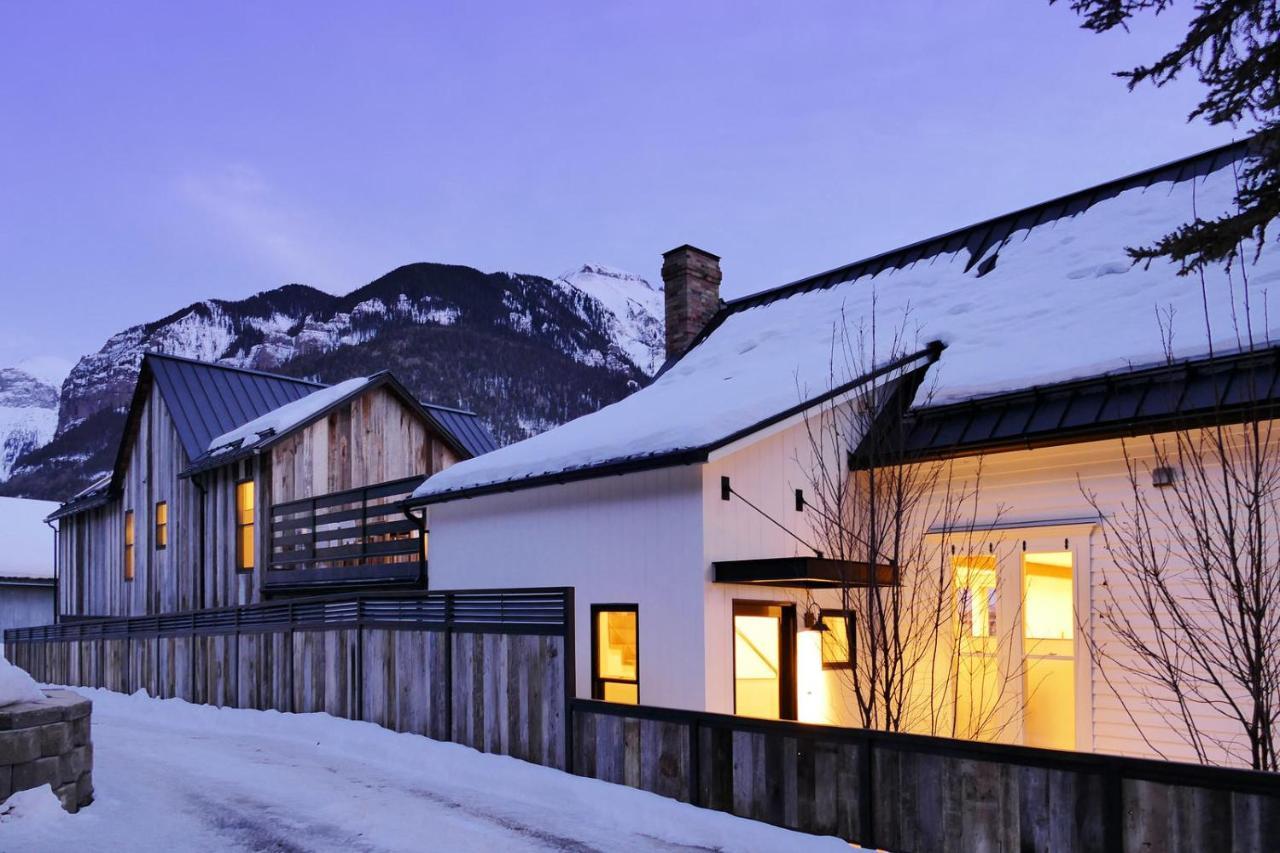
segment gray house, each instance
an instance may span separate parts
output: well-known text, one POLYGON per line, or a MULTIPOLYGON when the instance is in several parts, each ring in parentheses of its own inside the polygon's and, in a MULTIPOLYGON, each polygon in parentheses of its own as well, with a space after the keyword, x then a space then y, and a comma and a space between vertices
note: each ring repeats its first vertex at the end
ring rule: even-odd
POLYGON ((46 624, 53 622, 55 593, 54 564, 54 533, 40 521, 58 507, 55 503, 14 498, 0 498, 0 630, 46 624))

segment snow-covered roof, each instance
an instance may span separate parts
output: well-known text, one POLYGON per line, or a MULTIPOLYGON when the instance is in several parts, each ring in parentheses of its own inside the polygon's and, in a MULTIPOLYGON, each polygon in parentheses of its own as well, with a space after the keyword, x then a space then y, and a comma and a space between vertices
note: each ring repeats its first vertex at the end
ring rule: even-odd
POLYGON ((1160 324, 1172 315, 1176 355, 1203 354, 1212 340, 1218 352, 1238 348, 1237 323, 1243 323, 1243 275, 1248 277, 1256 340, 1273 339, 1262 318, 1280 314, 1263 308, 1264 291, 1280 282, 1280 253, 1268 245, 1255 264, 1251 253, 1228 274, 1215 270, 1206 280, 1210 335, 1206 331, 1199 278, 1179 276, 1171 263, 1131 264, 1125 247, 1148 243, 1198 215, 1208 219, 1230 210, 1235 189, 1233 164, 1248 153, 1240 143, 1039 205, 727 305, 712 321, 709 332, 652 384, 621 401, 535 437, 451 467, 431 477, 414 493, 417 500, 441 500, 520 482, 541 481, 560 472, 598 468, 620 460, 663 457, 683 449, 707 446, 849 379, 844 359, 831 351, 875 322, 881 342, 905 325, 908 341, 942 340, 948 347, 933 371, 934 404, 1161 361, 1164 356, 1160 324))
POLYGON ((42 521, 59 507, 54 502, 5 497, 0 497, 0 555, 0 577, 52 578, 54 574, 53 555, 54 534, 42 521))
POLYGON ((321 388, 272 410, 244 424, 215 437, 209 443, 205 451, 211 454, 250 447, 260 440, 283 434, 310 420, 340 401, 358 393, 372 382, 371 377, 355 377, 331 386, 321 388))
POLYGON ((310 423, 333 408, 375 387, 387 386, 431 422, 440 436, 450 443, 464 456, 474 456, 488 452, 496 446, 493 439, 475 414, 467 411, 420 402, 386 370, 369 377, 357 377, 320 389, 259 416, 212 439, 203 453, 195 458, 185 473, 189 474, 219 466, 264 448, 278 439, 310 423))

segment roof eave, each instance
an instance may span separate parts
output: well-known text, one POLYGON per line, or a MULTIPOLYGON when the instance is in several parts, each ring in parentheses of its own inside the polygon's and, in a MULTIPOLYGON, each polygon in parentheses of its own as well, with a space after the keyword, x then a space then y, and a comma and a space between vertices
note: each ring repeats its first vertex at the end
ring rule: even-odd
POLYGON ((933 340, 925 348, 904 356, 816 396, 706 444, 638 458, 610 460, 579 468, 490 483, 411 498, 404 503, 408 507, 415 507, 590 479, 691 464, 706 463, 713 452, 843 395, 877 378, 905 368, 922 359, 930 365, 940 357, 945 344, 933 340))

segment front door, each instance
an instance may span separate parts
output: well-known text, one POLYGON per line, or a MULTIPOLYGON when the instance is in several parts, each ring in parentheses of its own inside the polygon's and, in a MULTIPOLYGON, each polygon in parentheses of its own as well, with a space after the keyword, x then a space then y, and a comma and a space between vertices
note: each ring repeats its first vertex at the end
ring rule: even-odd
POLYGON ((735 714, 772 719, 796 719, 795 642, 796 618, 794 605, 751 601, 735 601, 733 607, 735 714))

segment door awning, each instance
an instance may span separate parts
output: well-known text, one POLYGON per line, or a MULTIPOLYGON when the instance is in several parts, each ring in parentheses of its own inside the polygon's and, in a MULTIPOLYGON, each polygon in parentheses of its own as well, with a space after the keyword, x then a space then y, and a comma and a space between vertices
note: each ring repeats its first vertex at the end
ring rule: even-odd
MULTIPOLYGON (((715 583, 751 584, 766 586, 814 589, 819 588, 838 588, 844 585, 866 587, 871 585, 872 575, 867 562, 803 556, 795 557, 718 561, 713 563, 715 583)), ((874 578, 878 585, 890 586, 898 583, 897 567, 890 564, 877 564, 874 578)))

